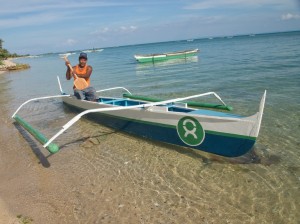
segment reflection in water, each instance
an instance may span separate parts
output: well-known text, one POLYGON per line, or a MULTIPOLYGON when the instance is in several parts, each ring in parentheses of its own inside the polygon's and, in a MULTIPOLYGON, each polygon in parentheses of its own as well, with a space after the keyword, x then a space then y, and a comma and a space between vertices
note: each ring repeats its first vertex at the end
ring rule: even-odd
POLYGON ((139 63, 137 61, 136 68, 136 74, 139 75, 147 75, 153 68, 157 69, 170 66, 170 69, 172 69, 171 67, 175 65, 180 65, 192 63, 197 63, 198 61, 198 56, 193 56, 191 57, 183 58, 166 60, 164 61, 153 62, 139 63))

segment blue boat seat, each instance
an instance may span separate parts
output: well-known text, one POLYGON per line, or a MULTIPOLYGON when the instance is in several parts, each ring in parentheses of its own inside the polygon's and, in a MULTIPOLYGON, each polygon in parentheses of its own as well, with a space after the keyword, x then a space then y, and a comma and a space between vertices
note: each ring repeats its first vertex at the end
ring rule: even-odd
POLYGON ((113 99, 115 100, 104 101, 105 104, 109 104, 116 105, 116 103, 124 101, 123 99, 121 100, 117 100, 113 99))
POLYGON ((210 116, 224 117, 239 118, 243 118, 244 116, 233 114, 226 113, 217 111, 208 110, 198 109, 200 110, 195 110, 188 113, 191 114, 196 114, 210 116))
POLYGON ((120 106, 131 106, 145 104, 144 102, 135 101, 124 99, 109 99, 103 98, 105 99, 100 98, 99 101, 101 103, 106 104, 110 104, 120 106))

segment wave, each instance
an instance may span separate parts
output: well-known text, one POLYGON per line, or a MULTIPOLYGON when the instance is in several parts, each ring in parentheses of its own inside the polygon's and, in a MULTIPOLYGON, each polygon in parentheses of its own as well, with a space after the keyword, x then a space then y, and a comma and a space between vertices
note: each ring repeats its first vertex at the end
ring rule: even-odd
POLYGON ((68 56, 76 54, 77 53, 72 52, 74 53, 62 53, 58 55, 60 56, 68 56))

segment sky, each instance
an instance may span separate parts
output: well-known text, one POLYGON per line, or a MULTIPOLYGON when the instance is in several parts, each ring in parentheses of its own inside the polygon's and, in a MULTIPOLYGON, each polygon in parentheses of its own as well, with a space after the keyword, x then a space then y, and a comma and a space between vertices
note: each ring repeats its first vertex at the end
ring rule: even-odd
POLYGON ((230 36, 244 34, 251 34, 300 30, 300 0, 153 0, 149 1, 141 0, 20 0, 0 0, 0 38, 4 40, 3 47, 7 49, 12 53, 25 54, 36 54, 106 47, 187 39, 221 36, 230 36))

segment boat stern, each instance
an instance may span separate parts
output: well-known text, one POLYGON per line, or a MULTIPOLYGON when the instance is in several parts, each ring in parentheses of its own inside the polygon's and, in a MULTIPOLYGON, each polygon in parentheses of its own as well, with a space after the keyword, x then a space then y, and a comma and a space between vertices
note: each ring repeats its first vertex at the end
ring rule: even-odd
POLYGON ((257 112, 257 118, 255 128, 255 134, 254 132, 255 137, 258 137, 261 125, 263 115, 265 104, 267 90, 265 90, 260 102, 258 114, 257 112))

